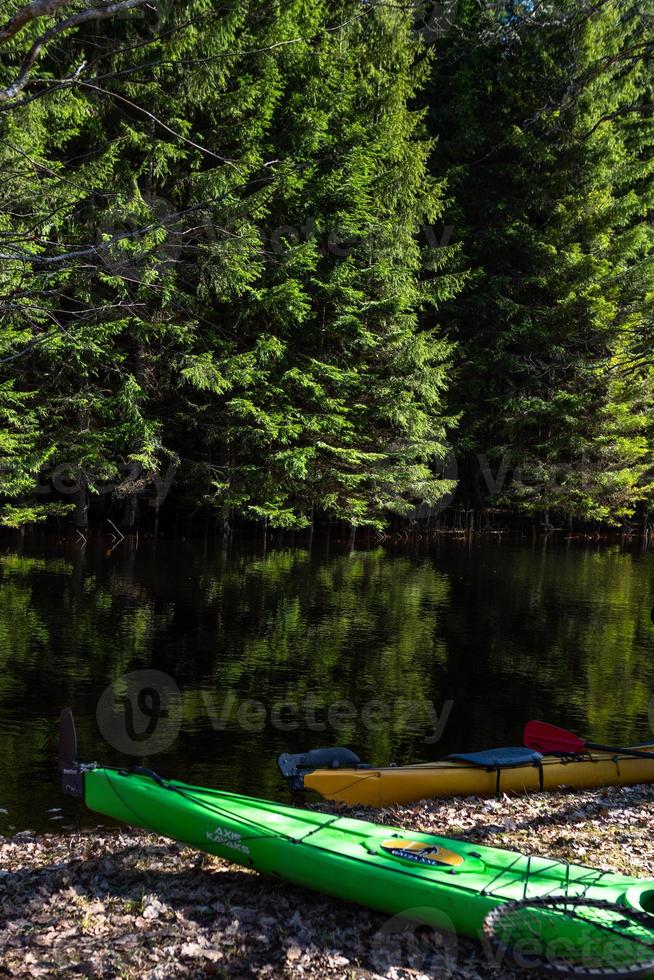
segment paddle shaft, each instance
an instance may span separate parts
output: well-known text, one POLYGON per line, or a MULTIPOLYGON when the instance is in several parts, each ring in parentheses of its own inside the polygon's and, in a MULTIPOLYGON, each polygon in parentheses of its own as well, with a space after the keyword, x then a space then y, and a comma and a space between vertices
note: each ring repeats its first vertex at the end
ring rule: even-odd
POLYGON ((612 752, 623 755, 649 759, 654 762, 654 751, 650 752, 640 751, 636 749, 610 746, 587 741, 583 744, 588 748, 600 751, 612 752))

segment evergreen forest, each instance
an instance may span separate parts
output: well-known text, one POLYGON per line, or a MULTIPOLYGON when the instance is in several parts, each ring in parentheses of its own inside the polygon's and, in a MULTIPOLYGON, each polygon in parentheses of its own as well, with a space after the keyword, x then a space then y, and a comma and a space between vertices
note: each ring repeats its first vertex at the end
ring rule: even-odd
POLYGON ((539 526, 646 527, 654 501, 654 8, 653 0, 396 0, 7 0, 0 25, 0 522, 10 528, 61 522, 83 529, 110 519, 123 530, 196 515, 226 531, 238 526, 302 529, 334 523, 377 530, 493 513, 539 526))

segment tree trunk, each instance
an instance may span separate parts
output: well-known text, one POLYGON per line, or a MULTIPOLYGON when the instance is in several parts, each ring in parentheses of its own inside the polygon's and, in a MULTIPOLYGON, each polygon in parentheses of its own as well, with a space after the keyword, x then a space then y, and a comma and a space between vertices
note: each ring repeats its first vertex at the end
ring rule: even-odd
POLYGON ((74 525, 80 530, 84 531, 88 529, 88 492, 86 484, 82 479, 75 493, 75 508, 73 514, 74 525))

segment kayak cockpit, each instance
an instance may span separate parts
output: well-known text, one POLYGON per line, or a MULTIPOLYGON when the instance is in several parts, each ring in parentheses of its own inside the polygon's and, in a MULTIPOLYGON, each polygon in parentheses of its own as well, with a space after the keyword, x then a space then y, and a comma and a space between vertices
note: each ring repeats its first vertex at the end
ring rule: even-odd
POLYGON ((651 881, 644 880, 642 885, 636 885, 629 888, 625 894, 625 903, 632 908, 639 911, 654 915, 654 889, 651 881))

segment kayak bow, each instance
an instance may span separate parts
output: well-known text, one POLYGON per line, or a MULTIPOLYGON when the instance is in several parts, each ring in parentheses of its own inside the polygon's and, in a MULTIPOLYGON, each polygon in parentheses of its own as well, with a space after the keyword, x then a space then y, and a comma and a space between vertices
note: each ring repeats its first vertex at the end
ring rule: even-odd
POLYGON ((654 881, 608 873, 547 858, 523 856, 517 853, 330 814, 319 813, 163 778, 146 769, 121 770, 76 762, 71 714, 65 712, 62 716, 62 751, 60 762, 63 792, 83 799, 91 809, 115 819, 169 837, 225 859, 347 901, 359 903, 393 916, 417 917, 437 927, 477 938, 488 913, 503 902, 554 895, 577 896, 620 904, 651 915, 654 926, 654 881))

